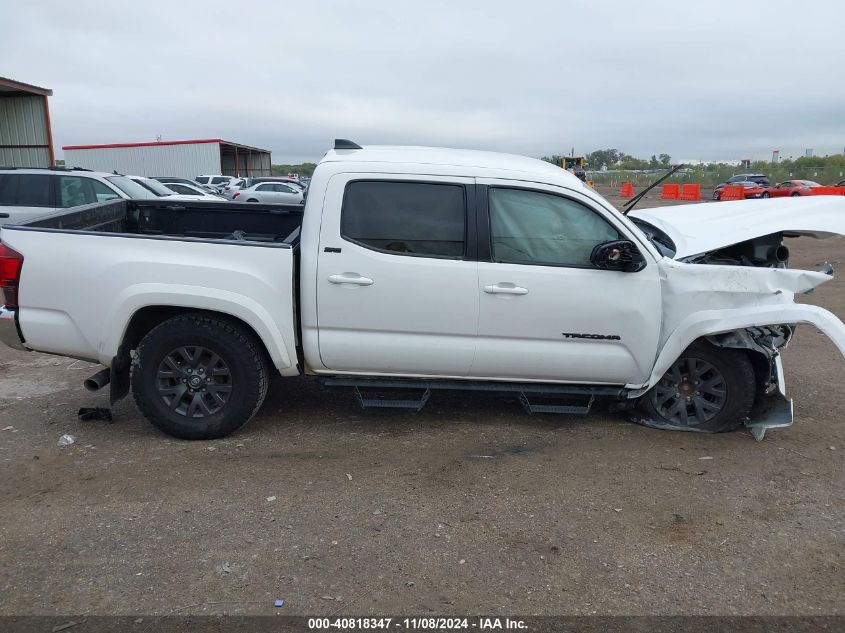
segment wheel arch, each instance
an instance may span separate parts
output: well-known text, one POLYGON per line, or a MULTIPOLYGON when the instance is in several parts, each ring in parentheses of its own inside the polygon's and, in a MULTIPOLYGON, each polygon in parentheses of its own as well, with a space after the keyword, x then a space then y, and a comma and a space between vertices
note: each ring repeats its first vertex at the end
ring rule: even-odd
POLYGON ((700 339, 719 342, 726 347, 749 347, 741 341, 749 336, 749 329, 804 323, 813 325, 823 332, 836 346, 845 357, 845 325, 832 313, 820 307, 806 304, 785 304, 732 310, 704 311, 691 316, 672 332, 660 350, 648 381, 644 384, 626 385, 631 391, 631 397, 638 397, 657 383, 663 375, 691 344, 700 339), (732 345, 726 343, 732 340, 737 343, 732 345))
POLYGON ((272 341, 268 344, 267 338, 248 320, 227 312, 216 310, 176 305, 147 305, 136 310, 126 322, 110 363, 111 371, 111 400, 113 404, 129 393, 130 352, 136 348, 147 334, 160 324, 172 318, 190 314, 216 318, 240 326, 256 341, 265 357, 269 366, 275 366, 280 370, 291 367, 290 358, 285 349, 279 349, 279 345, 272 341))

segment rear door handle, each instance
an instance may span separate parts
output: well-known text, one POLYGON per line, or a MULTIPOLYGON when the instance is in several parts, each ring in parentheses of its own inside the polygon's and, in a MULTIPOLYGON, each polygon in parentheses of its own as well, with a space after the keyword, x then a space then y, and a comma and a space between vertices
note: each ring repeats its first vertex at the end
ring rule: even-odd
POLYGON ((335 284, 349 284, 363 286, 368 286, 374 283, 372 279, 367 277, 362 276, 357 273, 344 273, 342 274, 335 274, 328 277, 328 282, 335 284))
POLYGON ((491 294, 523 295, 529 294, 528 288, 521 287, 509 282, 501 282, 494 285, 490 285, 484 286, 484 292, 491 294))

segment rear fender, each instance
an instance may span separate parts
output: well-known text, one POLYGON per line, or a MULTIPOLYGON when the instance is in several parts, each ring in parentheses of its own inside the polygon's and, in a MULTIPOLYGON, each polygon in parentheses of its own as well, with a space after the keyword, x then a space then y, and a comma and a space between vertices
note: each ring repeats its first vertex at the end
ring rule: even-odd
MULTIPOLYGON (((219 289, 163 284, 142 284, 126 288, 114 303, 104 322, 115 325, 108 329, 109 336, 104 339, 98 352, 100 362, 108 366, 118 353, 130 321, 137 311, 150 306, 163 306, 219 312, 238 318, 254 330, 266 348, 273 364, 282 374, 297 373, 295 358, 295 342, 293 338, 293 323, 276 323, 271 314, 258 302, 246 296, 219 289)), ((292 307, 288 312, 292 315, 292 307)))

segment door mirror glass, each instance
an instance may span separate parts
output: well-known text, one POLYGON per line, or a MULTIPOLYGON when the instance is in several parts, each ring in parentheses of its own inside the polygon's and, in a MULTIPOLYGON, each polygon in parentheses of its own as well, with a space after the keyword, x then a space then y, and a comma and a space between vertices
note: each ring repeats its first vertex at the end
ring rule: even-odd
POLYGON ((634 243, 628 240, 616 240, 597 245, 592 251, 590 260, 593 265, 600 269, 627 272, 637 272, 645 268, 645 260, 642 254, 634 243))

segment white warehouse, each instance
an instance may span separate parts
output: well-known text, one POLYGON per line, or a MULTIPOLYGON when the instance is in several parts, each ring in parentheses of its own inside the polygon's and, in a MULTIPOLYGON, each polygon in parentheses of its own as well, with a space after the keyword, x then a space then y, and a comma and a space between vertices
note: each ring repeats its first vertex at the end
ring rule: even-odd
POLYGON ((172 176, 192 179, 199 175, 216 174, 246 177, 271 176, 271 151, 216 139, 189 140, 95 145, 75 145, 63 147, 65 166, 78 167, 96 171, 145 176, 172 176))

